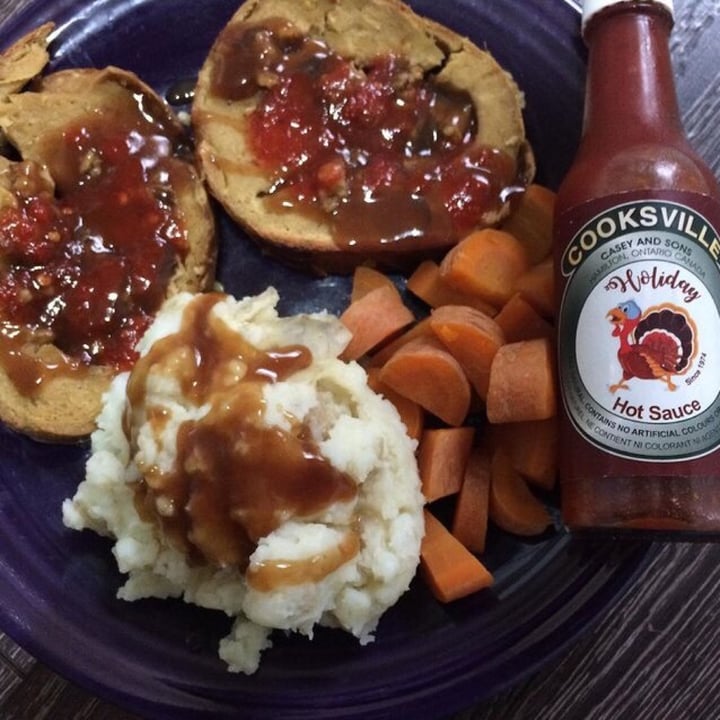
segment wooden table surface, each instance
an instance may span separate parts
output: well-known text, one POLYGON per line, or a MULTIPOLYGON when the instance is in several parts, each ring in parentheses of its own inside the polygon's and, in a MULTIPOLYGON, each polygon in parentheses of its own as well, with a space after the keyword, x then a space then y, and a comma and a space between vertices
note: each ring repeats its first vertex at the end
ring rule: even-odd
MULTIPOLYGON (((720 545, 700 543, 663 543, 632 586, 600 617, 592 629, 559 658, 515 688, 458 714, 455 720, 607 720, 717 720, 720 711, 720 545)), ((680 99, 687 127, 695 146, 708 158, 716 174, 720 174, 720 6, 717 0, 675 0, 676 23, 672 47, 680 99)), ((6 636, 0 633, 0 720, 130 720, 136 716, 87 694, 43 666, 6 636)), ((0 0, 0 17, 14 6, 15 0, 0 0)))

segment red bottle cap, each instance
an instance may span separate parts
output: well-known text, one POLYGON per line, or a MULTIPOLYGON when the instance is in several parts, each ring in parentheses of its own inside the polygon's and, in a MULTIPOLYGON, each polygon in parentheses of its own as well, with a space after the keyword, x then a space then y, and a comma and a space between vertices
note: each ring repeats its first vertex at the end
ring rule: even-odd
MULTIPOLYGON (((647 4, 648 0, 584 0, 583 4, 582 23, 583 29, 588 22, 595 14, 604 9, 616 5, 620 5, 631 6, 635 4, 647 4)), ((672 14, 674 13, 673 0, 649 0, 650 2, 667 9, 672 14)))

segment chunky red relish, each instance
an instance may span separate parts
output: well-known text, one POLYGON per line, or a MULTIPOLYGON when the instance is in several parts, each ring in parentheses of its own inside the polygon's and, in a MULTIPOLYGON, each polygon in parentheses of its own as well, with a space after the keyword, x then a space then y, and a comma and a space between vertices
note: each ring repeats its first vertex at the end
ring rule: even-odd
POLYGON ((186 236, 173 204, 170 178, 173 149, 168 139, 155 133, 152 125, 143 120, 121 116, 116 122, 90 120, 63 133, 53 151, 57 188, 53 187, 35 163, 24 162, 12 165, 6 173, 14 200, 0 210, 0 316, 6 329, 20 327, 46 333, 55 345, 81 364, 103 364, 125 369, 135 357, 134 346, 162 301, 179 256, 186 250, 186 236))
POLYGON ((249 139, 255 157, 274 179, 267 196, 274 209, 290 208, 313 214, 320 212, 331 221, 338 244, 359 249, 402 242, 403 249, 435 244, 438 239, 462 236, 474 228, 484 213, 502 206, 506 189, 515 183, 515 161, 496 149, 476 145, 477 119, 471 96, 415 72, 404 59, 390 55, 376 58, 361 69, 332 51, 324 41, 302 35, 280 20, 260 24, 241 24, 224 37, 223 59, 213 78, 213 92, 219 97, 238 101, 259 94, 259 101, 251 115, 249 139))

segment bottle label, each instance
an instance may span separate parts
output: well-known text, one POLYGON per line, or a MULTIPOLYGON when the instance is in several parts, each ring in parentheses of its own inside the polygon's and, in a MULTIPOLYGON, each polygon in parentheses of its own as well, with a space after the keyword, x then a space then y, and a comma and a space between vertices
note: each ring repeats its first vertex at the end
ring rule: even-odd
POLYGON ((655 193, 650 197, 634 193, 601 200, 579 207, 558 222, 569 237, 560 261, 563 287, 558 326, 560 386, 565 411, 578 433, 595 446, 618 457, 650 462, 671 462, 695 459, 720 447, 720 207, 708 197, 684 193, 655 193))

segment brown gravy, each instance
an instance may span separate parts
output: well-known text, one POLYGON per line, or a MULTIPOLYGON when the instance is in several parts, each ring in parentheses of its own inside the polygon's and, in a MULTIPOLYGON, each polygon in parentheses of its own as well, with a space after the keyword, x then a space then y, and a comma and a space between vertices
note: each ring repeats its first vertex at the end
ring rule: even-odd
POLYGON ((351 559, 360 551, 360 539, 356 532, 347 530, 341 542, 330 550, 302 561, 286 560, 277 560, 270 562, 266 562, 251 566, 246 576, 248 583, 253 587, 260 591, 266 592, 278 587, 319 581, 351 559))
MULTIPOLYGON (((223 295, 210 294, 196 298, 185 311, 180 331, 157 342, 146 356, 140 358, 130 377, 127 393, 131 412, 145 402, 145 388, 149 372, 163 366, 179 380, 184 395, 198 405, 208 403, 211 409, 202 419, 181 424, 177 439, 177 458, 172 472, 162 473, 156 468, 141 468, 145 476, 136 489, 136 503, 143 517, 157 521, 170 540, 194 560, 220 567, 236 566, 244 570, 258 540, 292 517, 312 517, 336 502, 352 501, 358 491, 352 478, 334 468, 320 453, 306 426, 293 419, 290 431, 263 425, 263 385, 285 379, 312 362, 311 352, 304 346, 281 347, 266 351, 254 347, 212 314, 213 308, 223 295)), ((358 550, 346 541, 333 557, 259 570, 260 582, 274 586, 298 582, 320 572, 329 572, 341 556, 346 559, 358 550)), ((161 429, 167 418, 162 409, 150 408, 150 421, 161 429)))

